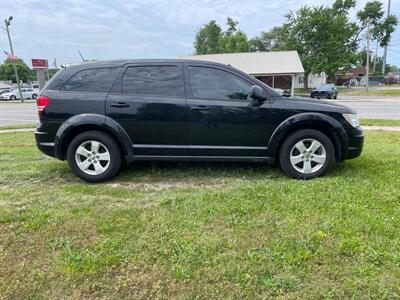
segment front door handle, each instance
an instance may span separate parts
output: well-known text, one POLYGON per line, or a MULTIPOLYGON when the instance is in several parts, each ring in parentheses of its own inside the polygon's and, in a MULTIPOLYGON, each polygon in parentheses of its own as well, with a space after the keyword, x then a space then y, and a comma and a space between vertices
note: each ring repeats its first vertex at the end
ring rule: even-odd
POLYGON ((197 106, 191 106, 191 109, 194 110, 208 110, 209 108, 209 107, 204 105, 201 105, 197 106))
POLYGON ((129 107, 129 104, 124 102, 111 102, 110 106, 113 107, 118 107, 120 108, 129 107))

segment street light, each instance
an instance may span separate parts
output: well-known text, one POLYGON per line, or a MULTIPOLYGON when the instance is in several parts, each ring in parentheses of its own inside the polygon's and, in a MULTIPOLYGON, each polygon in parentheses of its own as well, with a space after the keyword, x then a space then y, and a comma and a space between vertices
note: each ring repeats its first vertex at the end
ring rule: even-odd
MULTIPOLYGON (((13 19, 13 18, 11 15, 9 18, 4 20, 8 37, 10 47, 11 55, 14 56, 14 53, 12 44, 11 37, 9 29, 10 23, 13 19)), ((12 59, 12 62, 15 75, 19 92, 20 96, 21 102, 23 102, 23 97, 20 84, 18 73, 15 61, 16 60, 12 59)))

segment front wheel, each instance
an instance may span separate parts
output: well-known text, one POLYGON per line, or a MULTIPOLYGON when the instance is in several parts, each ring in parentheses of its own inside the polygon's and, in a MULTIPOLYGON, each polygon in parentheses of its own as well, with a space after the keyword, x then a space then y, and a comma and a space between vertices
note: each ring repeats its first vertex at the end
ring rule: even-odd
POLYGON ((311 179, 325 175, 331 167, 334 160, 334 147, 330 139, 324 134, 318 131, 310 129, 303 129, 305 130, 300 130, 288 136, 281 146, 279 154, 279 162, 282 169, 286 174, 293 178, 302 179, 311 179))
POLYGON ((35 95, 34 93, 32 96, 32 99, 36 99, 37 97, 36 93, 35 95))
POLYGON ((100 182, 108 180, 115 176, 117 174, 121 167, 122 162, 120 149, 116 141, 110 135, 97 131, 90 131, 77 135, 72 141, 68 147, 67 154, 67 160, 71 170, 80 178, 88 182, 100 182))
POLYGON ((12 97, 11 95, 9 99, 12 100, 16 100, 17 99, 16 96, 12 95, 12 97))

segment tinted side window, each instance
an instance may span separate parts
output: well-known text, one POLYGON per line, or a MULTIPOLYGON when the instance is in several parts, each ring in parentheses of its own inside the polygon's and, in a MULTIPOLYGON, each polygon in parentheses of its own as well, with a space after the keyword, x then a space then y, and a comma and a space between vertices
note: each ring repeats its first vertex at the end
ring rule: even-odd
POLYGON ((135 66, 131 67, 128 67, 122 79, 122 92, 130 94, 156 95, 167 96, 183 96, 184 92, 183 81, 180 69, 176 66, 135 66))
POLYGON ((217 69, 202 67, 189 67, 192 96, 197 98, 225 99, 230 100, 234 99, 239 100, 247 100, 250 92, 251 85, 233 74, 217 69))
POLYGON ((68 91, 96 92, 109 92, 110 89, 120 69, 121 68, 99 68, 95 69, 88 69, 80 71, 73 76, 64 86, 61 90, 68 91))

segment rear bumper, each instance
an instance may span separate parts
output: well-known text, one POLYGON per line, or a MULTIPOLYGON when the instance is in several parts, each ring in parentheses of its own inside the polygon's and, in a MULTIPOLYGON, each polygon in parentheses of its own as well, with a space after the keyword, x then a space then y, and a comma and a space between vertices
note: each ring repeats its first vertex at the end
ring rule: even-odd
POLYGON ((55 150, 55 145, 53 141, 50 141, 50 137, 49 137, 48 133, 40 131, 38 127, 35 132, 35 136, 36 144, 37 148, 43 153, 48 156, 55 157, 55 153, 54 148, 55 150))

